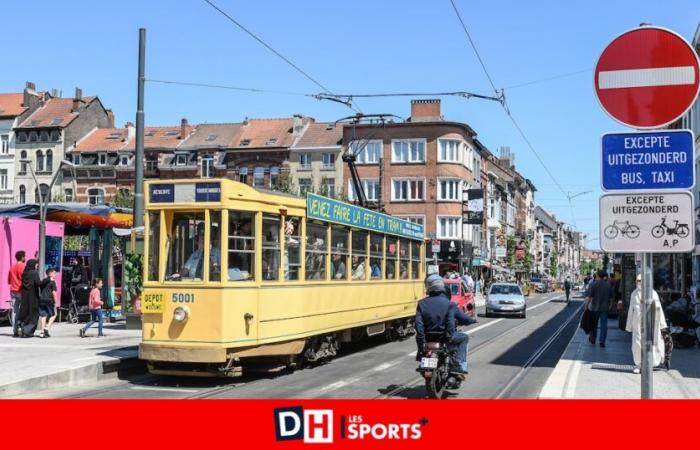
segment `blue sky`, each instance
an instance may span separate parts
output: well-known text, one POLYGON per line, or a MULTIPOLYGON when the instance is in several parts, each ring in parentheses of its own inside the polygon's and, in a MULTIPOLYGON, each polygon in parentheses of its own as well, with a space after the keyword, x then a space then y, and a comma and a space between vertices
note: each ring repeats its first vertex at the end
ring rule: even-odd
MULTIPOLYGON (((193 123, 241 121, 244 117, 280 117, 300 113, 330 122, 353 112, 343 106, 293 94, 316 93, 321 90, 232 24, 201 0, 157 1, 124 0, 117 2, 77 0, 60 2, 28 0, 3 4, 4 19, 0 34, 4 42, 4 70, 0 71, 0 92, 18 91, 28 79, 42 89, 60 88, 67 97, 79 85, 85 95, 97 95, 115 112, 118 126, 135 119, 138 27, 147 27, 147 78, 196 82, 282 91, 290 94, 251 93, 147 83, 146 122, 151 125, 177 124, 185 116, 193 123)), ((497 88, 505 87, 509 105, 531 142, 566 192, 592 191, 573 200, 577 227, 591 234, 590 247, 598 247, 598 197, 600 193, 600 134, 623 129, 599 108, 593 92, 592 69, 602 49, 616 35, 643 22, 668 27, 691 40, 700 20, 700 3, 696 0, 534 1, 496 0, 477 2, 455 0, 497 88), (582 70, 587 72, 508 90, 509 86, 582 70)), ((215 0, 218 5, 335 93, 424 92, 459 90, 489 93, 489 84, 467 42, 448 0, 357 0, 350 2, 310 0, 292 2, 264 0, 254 1, 215 0)), ((447 119, 469 123, 477 132, 479 139, 492 149, 510 145, 518 170, 537 185, 537 202, 566 222, 573 222, 567 200, 534 157, 496 102, 443 98, 443 114, 447 119)), ((381 98, 358 102, 364 113, 393 113, 406 118, 410 113, 409 98, 381 98)))

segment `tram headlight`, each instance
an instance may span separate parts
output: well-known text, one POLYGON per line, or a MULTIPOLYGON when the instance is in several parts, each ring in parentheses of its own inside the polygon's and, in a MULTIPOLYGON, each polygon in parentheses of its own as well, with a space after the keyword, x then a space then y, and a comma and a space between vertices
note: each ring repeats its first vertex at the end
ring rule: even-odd
POLYGON ((189 316, 189 309, 186 307, 179 306, 174 310, 173 314, 173 318, 174 320, 179 322, 183 322, 187 320, 189 316))

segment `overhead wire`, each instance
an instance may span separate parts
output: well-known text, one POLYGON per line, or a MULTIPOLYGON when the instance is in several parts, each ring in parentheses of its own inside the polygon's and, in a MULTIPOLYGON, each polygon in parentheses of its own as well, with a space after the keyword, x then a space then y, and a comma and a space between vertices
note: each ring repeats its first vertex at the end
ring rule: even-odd
POLYGON ((150 79, 145 79, 146 82, 162 84, 209 88, 229 90, 249 92, 260 93, 265 93, 285 95, 305 96, 309 96, 310 94, 295 92, 290 92, 256 88, 221 85, 193 82, 188 82, 172 80, 150 79))
MULTIPOLYGON (((210 0, 202 0, 239 28, 289 65, 310 81, 322 89, 326 93, 333 94, 331 90, 309 74, 262 39, 230 15, 220 8, 210 0)), ((348 103, 348 107, 358 113, 362 112, 354 105, 348 103)))

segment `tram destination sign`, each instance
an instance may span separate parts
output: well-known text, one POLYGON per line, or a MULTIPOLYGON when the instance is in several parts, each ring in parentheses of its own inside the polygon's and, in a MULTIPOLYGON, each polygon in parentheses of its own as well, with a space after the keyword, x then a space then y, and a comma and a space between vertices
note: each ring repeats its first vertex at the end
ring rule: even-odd
POLYGON ((405 237, 424 239, 424 229, 422 225, 363 208, 307 192, 307 218, 315 219, 363 229, 405 237))
POLYGON ((622 190, 689 189, 693 186, 695 173, 694 156, 694 138, 691 130, 662 130, 664 131, 609 133, 602 136, 602 172, 601 177, 603 189, 609 191, 622 190))
POLYGON ((649 192, 604 194, 600 199, 600 242, 602 251, 614 253, 669 253, 688 252, 694 250, 693 201, 692 195, 689 191, 669 192, 653 191, 649 192))
POLYGON ((219 182, 205 182, 201 183, 196 183, 176 184, 172 183, 158 184, 150 184, 149 201, 152 203, 210 202, 219 202, 221 199, 221 186, 219 182))

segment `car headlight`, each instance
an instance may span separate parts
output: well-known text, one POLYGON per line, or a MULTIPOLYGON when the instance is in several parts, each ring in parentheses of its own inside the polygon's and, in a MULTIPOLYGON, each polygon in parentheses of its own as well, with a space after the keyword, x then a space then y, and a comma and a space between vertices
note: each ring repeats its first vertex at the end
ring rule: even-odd
POLYGON ((189 316, 189 310, 187 307, 179 306, 174 310, 173 315, 173 319, 176 321, 183 322, 187 320, 189 316))

